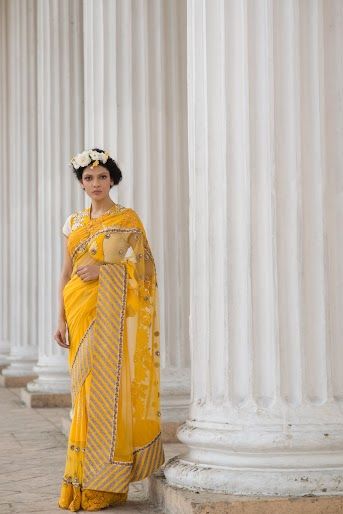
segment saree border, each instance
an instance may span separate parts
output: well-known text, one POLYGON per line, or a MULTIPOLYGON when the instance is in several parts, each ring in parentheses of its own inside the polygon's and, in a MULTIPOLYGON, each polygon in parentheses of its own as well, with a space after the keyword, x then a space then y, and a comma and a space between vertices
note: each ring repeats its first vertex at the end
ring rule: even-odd
POLYGON ((116 373, 115 392, 115 403, 113 411, 113 419, 112 438, 110 452, 110 461, 112 461, 115 452, 116 440, 117 426, 117 422, 119 403, 119 391, 121 375, 122 362, 123 350, 124 328, 126 307, 127 287, 128 274, 127 271, 126 266, 122 266, 124 273, 123 282, 121 303, 122 307, 120 315, 120 325, 119 346, 118 361, 116 373))
POLYGON ((87 344, 83 345, 85 350, 85 351, 80 352, 80 359, 78 359, 76 366, 73 368, 71 376, 71 385, 72 407, 74 407, 76 400, 78 394, 79 394, 80 390, 86 379, 91 370, 90 360, 89 353, 89 345, 87 340, 87 344))
POLYGON ((125 316, 128 274, 125 264, 104 264, 100 270, 97 309, 92 346, 92 380, 90 394, 89 414, 84 471, 85 481, 89 476, 97 475, 103 466, 112 465, 116 442, 118 408, 119 404, 119 391, 122 360, 125 316))
POLYGON ((93 328, 95 320, 93 320, 88 327, 83 337, 82 338, 75 355, 72 363, 70 372, 71 376, 71 388, 72 406, 76 405, 75 404, 76 398, 79 392, 81 387, 86 379, 91 370, 91 347, 93 335, 93 328))
POLYGON ((123 232, 144 233, 140 230, 142 229, 132 228, 127 229, 120 227, 106 227, 95 232, 87 238, 83 240, 80 244, 75 247, 71 255, 72 260, 77 252, 86 250, 87 245, 94 239, 100 235, 104 233, 119 232, 123 232))
POLYGON ((128 491, 129 482, 139 481, 149 476, 165 462, 165 456, 162 441, 162 436, 160 431, 150 442, 143 446, 134 450, 132 462, 122 462, 116 461, 112 463, 107 463, 92 476, 85 477, 82 485, 83 489, 90 489, 97 490, 120 493, 124 493, 128 491))
POLYGON ((76 365, 76 361, 79 352, 83 343, 88 339, 89 333, 90 332, 95 322, 95 319, 93 319, 86 330, 81 340, 77 350, 74 357, 71 367, 72 368, 76 365))

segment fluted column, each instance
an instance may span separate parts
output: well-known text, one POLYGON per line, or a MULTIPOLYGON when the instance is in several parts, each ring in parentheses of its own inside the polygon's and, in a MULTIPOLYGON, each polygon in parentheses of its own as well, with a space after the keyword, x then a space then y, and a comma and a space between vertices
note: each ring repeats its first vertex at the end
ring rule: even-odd
POLYGON ((61 271, 64 240, 62 226, 68 214, 82 208, 83 198, 80 188, 68 164, 71 156, 83 148, 83 83, 89 79, 83 75, 82 2, 65 0, 37 0, 37 7, 38 115, 37 162, 39 179, 38 188, 38 258, 39 279, 37 291, 38 297, 38 328, 39 358, 35 370, 39 378, 27 385, 27 391, 23 391, 22 398, 31 405, 62 405, 69 399, 70 379, 67 364, 67 350, 60 348, 52 338, 56 327, 58 311, 58 285, 61 271))
POLYGON ((343 386, 342 373, 343 241, 341 231, 343 224, 341 171, 343 166, 340 136, 343 130, 342 82, 343 68, 341 56, 343 25, 343 7, 341 2, 307 2, 212 0, 188 0, 188 124, 190 191, 190 325, 192 372, 192 401, 188 419, 178 432, 178 438, 189 447, 187 453, 170 461, 164 469, 168 482, 174 485, 248 495, 319 495, 342 494, 343 462, 343 386))
POLYGON ((156 262, 160 295, 161 333, 161 363, 162 415, 165 422, 179 422, 185 420, 189 399, 189 364, 188 321, 189 303, 188 242, 187 231, 181 230, 188 225, 187 131, 186 108, 186 2, 179 0, 160 1, 120 0, 116 2, 84 0, 85 59, 89 73, 85 82, 85 145, 105 147, 114 156, 123 172, 123 181, 112 192, 114 200, 136 209, 145 224, 156 262))
POLYGON ((8 76, 7 72, 9 61, 9 50, 7 29, 8 25, 8 4, 7 0, 0 0, 0 75, 2 78, 0 82, 0 154, 7 157, 2 162, 0 166, 0 219, 3 221, 0 224, 0 239, 1 243, 0 262, 0 282, 1 286, 0 303, 0 370, 8 364, 8 357, 10 349, 9 319, 10 297, 9 277, 10 265, 10 256, 9 233, 10 220, 9 205, 9 174, 7 166, 8 165, 8 146, 10 141, 8 129, 9 119, 8 93, 9 89, 8 76))
POLYGON ((38 315, 36 292, 38 273, 36 254, 37 228, 37 181, 36 106, 35 1, 29 0, 25 3, 16 0, 6 3, 7 18, 6 33, 8 52, 7 72, 3 77, 7 82, 7 114, 8 126, 5 131, 9 134, 7 152, 3 154, 2 165, 2 174, 6 174, 8 196, 5 202, 9 211, 6 216, 7 226, 3 228, 5 240, 4 265, 8 274, 5 280, 5 289, 2 293, 3 302, 8 301, 8 277, 10 290, 10 308, 3 313, 9 317, 10 351, 10 366, 3 370, 1 380, 4 385, 17 386, 25 383, 34 376, 33 367, 37 359, 37 337, 38 315))

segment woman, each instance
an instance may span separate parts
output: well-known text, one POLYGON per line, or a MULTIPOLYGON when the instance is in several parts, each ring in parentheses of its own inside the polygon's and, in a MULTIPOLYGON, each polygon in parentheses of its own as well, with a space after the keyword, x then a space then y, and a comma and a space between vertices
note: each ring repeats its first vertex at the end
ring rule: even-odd
POLYGON ((129 483, 145 478, 164 463, 164 452, 161 439, 159 380, 159 320, 156 269, 143 226, 135 210, 113 203, 108 191, 122 179, 121 171, 108 153, 100 149, 91 149, 77 155, 70 161, 73 169, 84 190, 91 199, 91 206, 69 216, 63 227, 65 238, 65 253, 60 285, 60 309, 58 327, 53 337, 59 345, 69 349, 68 361, 71 374, 73 415, 69 436, 65 470, 58 506, 73 511, 81 509, 92 511, 126 501, 129 483))

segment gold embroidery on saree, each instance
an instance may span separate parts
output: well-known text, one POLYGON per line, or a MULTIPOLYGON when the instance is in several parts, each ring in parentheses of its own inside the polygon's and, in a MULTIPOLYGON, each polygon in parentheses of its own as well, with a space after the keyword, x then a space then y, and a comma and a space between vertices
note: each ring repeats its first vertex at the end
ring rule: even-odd
MULTIPOLYGON (((89 207, 76 212, 72 215, 72 217, 71 230, 74 231, 83 226, 84 226, 85 222, 89 219, 89 215, 90 209, 89 207)), ((122 213, 128 209, 120 204, 116 204, 113 206, 101 216, 104 216, 104 214, 110 214, 115 215, 119 213, 122 213)))
POLYGON ((71 484, 76 487, 80 487, 81 485, 77 477, 73 477, 71 475, 63 477, 63 482, 67 484, 71 484))
POLYGON ((124 463, 120 462, 107 463, 102 467, 91 477, 88 476, 84 478, 83 487, 88 489, 92 489, 106 491, 127 492, 129 482, 142 480, 146 477, 151 475, 153 471, 160 467, 165 462, 165 456, 160 432, 152 441, 142 447, 135 450, 133 454, 133 462, 124 463))
POLYGON ((71 231, 74 231, 82 226, 83 226, 84 223, 88 214, 87 209, 83 209, 83 210, 77 212, 72 216, 71 231))
POLYGON ((71 384, 72 404, 74 405, 76 397, 79 391, 87 376, 91 370, 91 343, 93 335, 93 328, 95 320, 93 320, 86 331, 80 343, 73 361, 71 369, 71 384))
POLYGON ((71 256, 72 260, 76 254, 80 251, 84 251, 89 243, 95 239, 101 234, 105 234, 105 238, 106 237, 112 233, 118 232, 119 233, 138 233, 142 232, 138 229, 127 229, 119 227, 106 227, 95 232, 87 238, 82 240, 82 242, 74 248, 73 252, 72 252, 71 256))
POLYGON ((159 433, 151 442, 138 449, 134 450, 133 455, 133 464, 131 476, 129 481, 136 481, 141 480, 150 475, 152 472, 163 464, 165 459, 164 451, 162 441, 161 433, 159 433))
POLYGON ((80 447, 72 444, 72 445, 69 446, 70 450, 75 451, 77 453, 81 451, 81 452, 85 452, 86 450, 86 448, 80 447))
POLYGON ((96 321, 94 327, 94 335, 92 347, 92 382, 90 396, 89 421, 87 439, 87 457, 84 468, 85 481, 90 480, 93 474, 98 474, 101 468, 108 463, 112 463, 114 455, 116 434, 120 375, 121 371, 123 344, 123 335, 126 305, 127 281, 127 271, 125 265, 119 264, 105 264, 100 269, 96 321))

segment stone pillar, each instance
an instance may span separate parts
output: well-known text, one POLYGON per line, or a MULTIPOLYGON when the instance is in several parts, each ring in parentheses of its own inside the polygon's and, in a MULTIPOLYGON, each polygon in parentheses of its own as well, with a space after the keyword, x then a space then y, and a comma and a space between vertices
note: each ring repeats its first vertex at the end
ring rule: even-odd
POLYGON ((190 326, 192 373, 192 401, 187 422, 178 431, 179 440, 187 445, 187 453, 170 461, 164 470, 171 485, 243 495, 342 495, 343 465, 343 377, 342 370, 343 250, 342 167, 341 137, 343 126, 341 37, 343 29, 342 2, 246 2, 219 0, 188 0, 188 104, 190 183, 190 326))
POLYGON ((29 0, 23 3, 17 0, 6 3, 6 29, 7 45, 2 46, 2 51, 7 51, 7 61, 6 72, 3 76, 7 82, 6 108, 8 125, 3 134, 4 138, 8 132, 7 147, 2 160, 2 181, 7 181, 6 189, 1 191, 2 199, 7 192, 5 202, 1 206, 2 210, 7 207, 4 226, 2 229, 4 248, 2 271, 6 276, 1 293, 3 306, 2 311, 10 323, 5 332, 10 335, 10 346, 9 367, 3 370, 0 379, 2 385, 15 387, 25 384, 35 376, 33 367, 37 359, 37 332, 38 320, 37 291, 38 267, 36 252, 37 233, 38 229, 37 196, 36 91, 36 64, 35 41, 36 24, 34 0, 29 0), (10 305, 9 310, 4 305, 10 305))
POLYGON ((82 0, 73 1, 63 0, 57 2, 50 0, 39 0, 37 4, 38 114, 38 176, 38 261, 39 277, 37 293, 38 297, 38 327, 39 359, 34 369, 38 376, 36 380, 28 384, 26 389, 22 391, 22 398, 29 406, 66 406, 70 404, 70 379, 67 363, 67 350, 60 348, 52 338, 56 327, 58 311, 58 286, 61 272, 64 238, 61 230, 67 215, 83 207, 83 194, 69 166, 70 157, 83 148, 83 84, 88 78, 84 76, 83 65, 82 24, 82 0))
POLYGON ((188 225, 187 128, 186 85, 186 2, 173 0, 141 2, 122 0, 115 2, 84 0, 84 31, 85 59, 89 73, 85 82, 85 145, 105 147, 114 157, 123 171, 123 181, 112 192, 114 200, 137 210, 145 225, 156 261, 160 295, 161 351, 161 382, 162 412, 165 439, 171 439, 175 433, 175 426, 186 419, 189 401, 189 364, 188 321, 189 303, 188 240, 187 231, 179 229, 188 225))
POLYGON ((7 27, 8 27, 8 4, 7 0, 0 0, 0 74, 2 78, 0 82, 0 154, 7 157, 2 161, 0 168, 0 218, 2 221, 0 224, 0 239, 1 243, 0 262, 0 282, 1 286, 0 303, 0 371, 8 365, 8 357, 10 349, 9 319, 10 297, 9 277, 10 267, 10 263, 9 228, 10 224, 9 209, 9 181, 8 158, 9 154, 8 147, 10 141, 8 128, 9 126, 9 115, 8 96, 9 86, 8 77, 9 51, 7 27))

